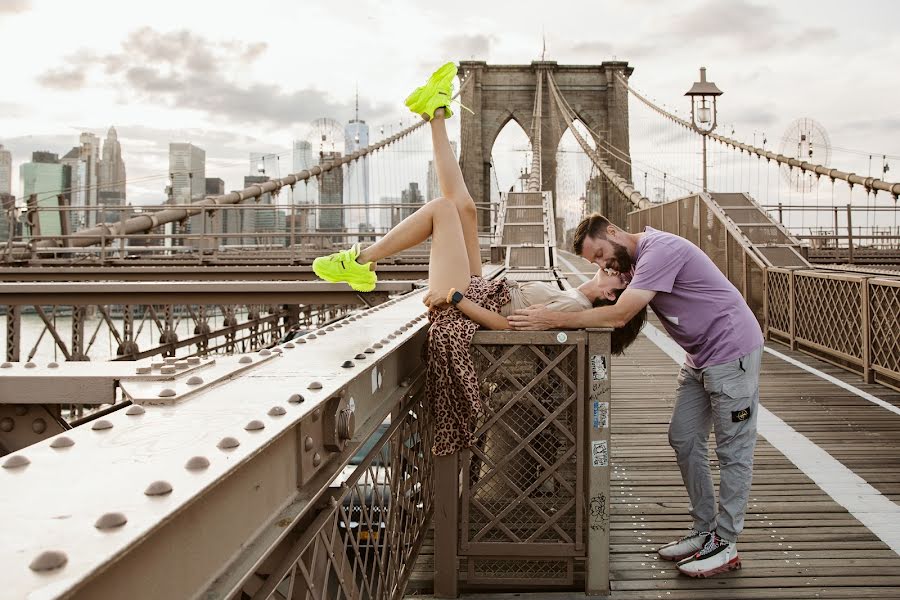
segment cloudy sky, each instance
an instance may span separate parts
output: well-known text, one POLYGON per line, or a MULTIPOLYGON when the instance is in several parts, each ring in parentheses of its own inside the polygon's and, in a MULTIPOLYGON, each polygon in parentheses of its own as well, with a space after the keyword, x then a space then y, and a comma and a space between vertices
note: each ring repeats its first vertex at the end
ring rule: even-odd
POLYGON ((191 141, 207 150, 207 176, 222 176, 228 189, 240 187, 249 151, 288 152, 292 139, 306 137, 309 120, 325 116, 344 121, 352 116, 355 87, 360 86, 360 116, 376 128, 382 123, 396 123, 405 95, 436 65, 446 60, 481 59, 493 63, 527 63, 540 56, 544 35, 549 59, 564 63, 596 64, 606 59, 628 60, 635 68, 632 84, 667 105, 679 107, 701 64, 724 92, 719 120, 733 124, 738 136, 749 140, 753 131, 777 137, 794 118, 812 116, 826 127, 836 147, 900 155, 900 85, 896 77, 900 45, 895 26, 900 20, 900 3, 884 0, 779 2, 756 0, 557 0, 552 3, 466 0, 450 3, 392 0, 335 2, 315 0, 229 2, 156 0, 144 3, 102 1, 0 0, 0 78, 0 142, 13 152, 15 172, 34 150, 68 151, 82 130, 104 135, 109 125, 117 126, 130 181, 128 192, 131 203, 159 203, 168 170, 168 142, 191 141))

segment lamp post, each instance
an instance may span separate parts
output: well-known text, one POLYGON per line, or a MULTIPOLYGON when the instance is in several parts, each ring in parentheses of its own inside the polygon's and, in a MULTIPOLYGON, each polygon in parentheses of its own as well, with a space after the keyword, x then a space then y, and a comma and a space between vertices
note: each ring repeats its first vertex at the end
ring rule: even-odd
POLYGON ((706 81, 706 67, 700 67, 700 81, 694 83, 691 89, 684 94, 691 98, 691 121, 693 129, 702 136, 703 147, 703 192, 708 191, 707 178, 707 137, 717 126, 717 113, 716 98, 724 93, 714 83, 706 81))

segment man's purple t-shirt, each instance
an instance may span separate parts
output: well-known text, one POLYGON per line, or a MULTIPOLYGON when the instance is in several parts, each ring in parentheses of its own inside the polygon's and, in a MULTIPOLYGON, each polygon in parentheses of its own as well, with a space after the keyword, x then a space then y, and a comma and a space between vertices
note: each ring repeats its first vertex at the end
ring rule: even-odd
POLYGON ((659 317, 668 333, 687 353, 686 361, 689 366, 700 368, 725 363, 745 355, 761 346, 764 342, 758 322, 738 290, 734 287, 710 259, 696 245, 681 237, 647 227, 637 245, 630 287, 657 292, 650 306, 659 317))

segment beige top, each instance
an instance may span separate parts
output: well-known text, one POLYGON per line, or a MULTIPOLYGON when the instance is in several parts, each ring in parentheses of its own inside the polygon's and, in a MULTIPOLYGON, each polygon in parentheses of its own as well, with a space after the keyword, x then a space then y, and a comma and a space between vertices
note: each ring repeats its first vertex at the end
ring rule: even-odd
POLYGON ((525 281, 519 282, 507 280, 511 301, 501 307, 500 314, 506 317, 512 315, 515 311, 537 304, 544 304, 551 310, 567 312, 576 312, 592 308, 592 303, 584 294, 577 289, 561 290, 553 283, 538 281, 525 281))

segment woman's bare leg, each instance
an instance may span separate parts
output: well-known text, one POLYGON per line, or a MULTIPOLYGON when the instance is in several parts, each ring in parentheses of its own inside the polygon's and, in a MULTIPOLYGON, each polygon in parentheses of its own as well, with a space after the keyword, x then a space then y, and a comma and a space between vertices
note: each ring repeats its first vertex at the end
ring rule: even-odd
POLYGON ((481 255, 477 232, 477 213, 475 204, 469 193, 461 172, 458 161, 451 148, 446 128, 443 109, 438 109, 434 114, 434 118, 430 121, 432 136, 435 170, 442 195, 452 201, 457 208, 463 232, 470 274, 481 276, 481 255))
POLYGON ((449 198, 443 197, 428 202, 400 223, 374 244, 362 250, 356 261, 360 263, 375 262, 404 250, 422 243, 431 235, 432 241, 429 268, 429 287, 436 293, 445 294, 452 287, 463 292, 468 289, 470 276, 466 248, 466 242, 456 205, 449 198))

